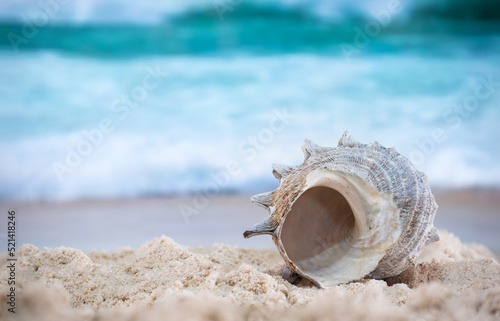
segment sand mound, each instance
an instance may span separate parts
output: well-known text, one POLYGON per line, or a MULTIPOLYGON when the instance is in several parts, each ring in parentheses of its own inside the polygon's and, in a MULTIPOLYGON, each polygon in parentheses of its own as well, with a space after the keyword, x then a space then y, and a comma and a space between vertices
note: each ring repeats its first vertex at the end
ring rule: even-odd
MULTIPOLYGON (((159 319, 182 320, 302 320, 339 318, 352 320, 500 320, 500 266, 487 249, 477 245, 463 245, 454 235, 441 231, 441 241, 429 246, 422 254, 416 267, 388 280, 370 280, 343 285, 327 290, 321 290, 314 287, 292 285, 281 278, 283 263, 276 250, 256 250, 220 245, 209 248, 185 248, 166 237, 157 238, 136 249, 121 249, 115 252, 92 252, 86 254, 78 250, 64 247, 40 251, 32 245, 24 245, 18 251, 16 294, 17 302, 16 315, 7 312, 6 303, 8 270, 1 271, 1 299, 0 319, 31 320, 152 320, 159 319)), ((7 256, 0 257, 5 266, 7 256)))

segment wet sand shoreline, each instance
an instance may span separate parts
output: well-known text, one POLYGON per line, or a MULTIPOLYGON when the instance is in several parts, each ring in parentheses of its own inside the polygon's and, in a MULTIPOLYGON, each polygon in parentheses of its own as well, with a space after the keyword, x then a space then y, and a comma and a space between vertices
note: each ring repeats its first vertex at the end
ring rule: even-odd
MULTIPOLYGON (((23 244, 33 244, 39 248, 64 246, 77 248, 84 251, 99 250, 111 251, 123 247, 136 247, 154 238, 163 235, 173 238, 179 244, 190 246, 211 246, 218 243, 254 248, 275 248, 269 236, 243 239, 242 234, 244 230, 267 215, 265 210, 250 203, 249 196, 235 195, 222 195, 215 198, 193 215, 183 215, 179 206, 186 205, 194 208, 193 197, 170 197, 158 198, 89 200, 62 202, 0 202, 0 213, 14 208, 18 214, 18 243, 23 244)), ((500 241, 498 235, 500 228, 500 190, 485 189, 441 190, 435 189, 434 194, 439 207, 435 221, 436 228, 453 232, 465 243, 475 242, 486 246, 492 251, 500 255, 500 241)))

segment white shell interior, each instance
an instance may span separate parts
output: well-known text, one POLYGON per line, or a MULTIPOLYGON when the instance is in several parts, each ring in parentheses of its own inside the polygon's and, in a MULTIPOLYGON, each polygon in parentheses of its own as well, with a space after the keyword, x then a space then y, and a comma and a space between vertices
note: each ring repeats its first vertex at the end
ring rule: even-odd
POLYGON ((300 273, 314 280, 324 287, 328 287, 362 278, 375 269, 388 250, 398 239, 401 233, 397 208, 392 199, 392 195, 384 195, 355 176, 322 168, 317 168, 307 175, 305 187, 284 218, 284 222, 279 232, 279 240, 287 256, 297 267, 300 273))

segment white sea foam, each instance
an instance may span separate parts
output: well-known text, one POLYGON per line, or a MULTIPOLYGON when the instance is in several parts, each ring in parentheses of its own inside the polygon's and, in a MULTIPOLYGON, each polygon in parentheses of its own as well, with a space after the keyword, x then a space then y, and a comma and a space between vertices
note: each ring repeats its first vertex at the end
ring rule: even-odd
POLYGON ((478 108, 467 115, 449 119, 450 109, 474 93, 480 77, 500 80, 499 58, 489 57, 463 62, 448 59, 426 58, 407 55, 367 57, 348 65, 342 57, 299 55, 228 57, 160 57, 110 61, 42 53, 25 53, 17 55, 2 53, 0 69, 8 74, 9 78, 0 78, 0 150, 2 155, 0 170, 0 197, 4 199, 66 199, 197 193, 213 183, 229 162, 237 162, 240 171, 224 184, 219 184, 219 193, 235 191, 247 193, 275 187, 276 183, 271 173, 271 163, 299 164, 302 160, 300 146, 306 137, 322 145, 333 146, 346 128, 362 143, 377 140, 385 146, 395 146, 404 155, 417 161, 415 165, 428 174, 431 185, 446 187, 483 186, 500 186, 498 131, 500 88, 495 89, 488 99, 481 100, 478 108), (114 101, 141 85, 147 68, 157 66, 168 74, 127 117, 120 119, 121 114, 112 108, 114 101), (82 131, 93 132, 103 119, 110 119, 113 128, 73 170, 63 172, 61 182, 53 166, 55 161, 65 166, 69 148, 74 150, 86 138, 82 131), (294 117, 274 131, 270 123, 276 112, 285 110, 294 117), (447 139, 436 141, 432 135, 438 129, 447 139))

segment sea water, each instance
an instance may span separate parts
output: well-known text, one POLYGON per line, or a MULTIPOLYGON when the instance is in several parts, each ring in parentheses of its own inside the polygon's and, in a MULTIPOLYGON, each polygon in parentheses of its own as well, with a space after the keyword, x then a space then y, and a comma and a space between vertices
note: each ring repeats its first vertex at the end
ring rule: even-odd
POLYGON ((277 187, 277 183, 271 172, 271 163, 301 164, 303 157, 300 146, 306 137, 323 146, 335 146, 345 129, 364 144, 376 140, 386 147, 393 146, 428 175, 431 185, 444 188, 500 186, 498 159, 500 155, 500 34, 497 21, 475 7, 478 17, 468 19, 446 17, 431 24, 421 22, 422 10, 410 9, 402 2, 386 26, 377 14, 388 10, 388 4, 372 5, 363 2, 355 8, 315 1, 311 6, 298 2, 280 2, 280 6, 271 6, 266 1, 230 2, 232 9, 222 12, 215 2, 185 2, 182 6, 146 2, 132 6, 106 1, 97 3, 81 1, 63 5, 39 28, 29 21, 41 9, 26 1, 3 4, 0 46, 0 198, 10 200, 34 200, 131 197, 204 193, 211 197, 224 193, 253 193, 277 187), (26 25, 36 28, 26 34, 26 25))

